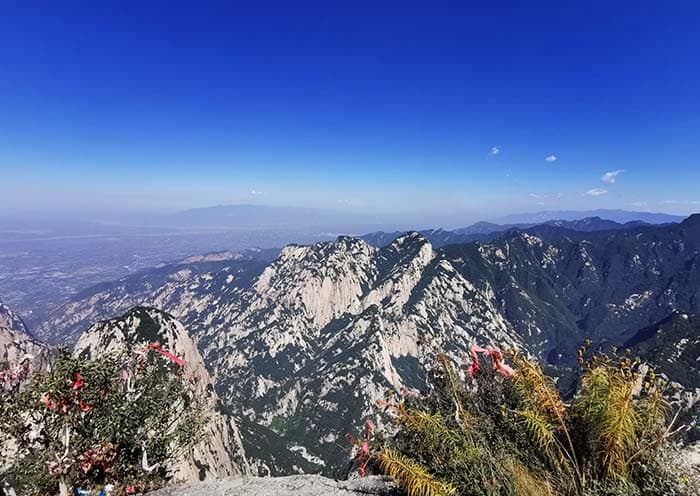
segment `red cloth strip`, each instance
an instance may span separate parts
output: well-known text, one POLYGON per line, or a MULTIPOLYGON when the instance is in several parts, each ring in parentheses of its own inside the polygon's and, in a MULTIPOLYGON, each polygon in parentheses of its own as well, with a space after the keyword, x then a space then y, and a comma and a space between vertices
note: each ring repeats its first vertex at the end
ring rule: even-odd
POLYGON ((493 362, 495 370, 506 378, 511 378, 515 371, 509 366, 503 362, 503 358, 502 353, 498 350, 490 348, 488 349, 482 348, 478 346, 471 346, 469 352, 472 359, 472 362, 467 370, 468 376, 472 376, 480 369, 477 353, 483 353, 489 356, 493 362))
POLYGON ((184 366, 184 360, 168 351, 161 348, 160 344, 156 343, 151 343, 146 347, 146 351, 152 350, 157 352, 163 356, 167 358, 181 367, 184 366))

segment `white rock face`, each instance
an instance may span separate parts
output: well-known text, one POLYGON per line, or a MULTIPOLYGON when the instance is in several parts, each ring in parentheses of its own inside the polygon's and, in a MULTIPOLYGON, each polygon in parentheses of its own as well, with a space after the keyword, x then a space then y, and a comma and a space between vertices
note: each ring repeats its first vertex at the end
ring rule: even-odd
MULTIPOLYGON (((50 365, 51 351, 49 347, 33 339, 29 334, 21 319, 0 301, 0 387, 7 391, 22 389, 30 380, 34 373, 46 371, 50 365)), ((3 436, 3 441, 0 445, 0 459, 9 465, 10 461, 16 458, 18 451, 16 442, 13 438, 3 436)), ((8 466, 0 466, 0 472, 8 468, 8 466)))
POLYGON ((462 277, 447 260, 441 258, 420 234, 408 233, 381 250, 358 239, 342 237, 335 242, 284 248, 278 260, 268 267, 236 303, 223 302, 213 310, 215 326, 201 328, 201 344, 206 361, 214 368, 219 390, 224 400, 250 419, 282 434, 292 450, 302 446, 307 460, 320 460, 319 469, 343 459, 344 447, 336 441, 376 412, 376 402, 389 391, 420 387, 426 368, 434 366, 434 350, 419 346, 418 339, 430 339, 435 347, 444 349, 460 363, 465 363, 472 343, 526 347, 495 307, 495 297, 488 289, 479 288, 462 277))
POLYGON ((21 332, 26 333, 26 328, 20 317, 15 314, 10 308, 0 301, 0 328, 14 332, 21 332))
POLYGON ((155 309, 138 307, 121 317, 95 324, 82 334, 75 346, 74 353, 79 356, 89 358, 126 348, 138 350, 151 343, 156 342, 163 348, 183 359, 188 373, 192 374, 196 387, 196 395, 203 399, 208 420, 202 440, 172 468, 176 480, 186 482, 246 474, 250 472, 237 428, 233 420, 220 411, 219 399, 214 390, 212 379, 206 369, 199 351, 181 323, 171 316, 155 309))
POLYGON ((36 371, 45 370, 49 364, 50 351, 48 347, 34 339, 30 336, 22 320, 4 304, 0 301, 0 361, 3 365, 0 369, 15 367, 26 360, 29 368, 28 375, 36 371))
POLYGON ((198 339, 205 361, 215 376, 217 389, 225 404, 254 425, 259 424, 282 436, 276 446, 304 454, 305 466, 287 465, 288 472, 328 469, 343 463, 347 450, 342 440, 376 411, 376 403, 387 391, 421 387, 426 369, 435 366, 434 350, 417 343, 426 338, 462 364, 468 359, 468 349, 473 343, 528 348, 499 311, 497 297, 488 285, 464 277, 444 254, 435 250, 419 233, 409 233, 378 249, 357 238, 341 237, 334 242, 303 246, 287 246, 274 263, 254 269, 232 264, 212 273, 198 273, 193 266, 177 266, 165 275, 140 280, 125 278, 108 288, 66 306, 57 327, 72 326, 101 314, 113 315, 136 303, 162 308, 181 319, 198 339))

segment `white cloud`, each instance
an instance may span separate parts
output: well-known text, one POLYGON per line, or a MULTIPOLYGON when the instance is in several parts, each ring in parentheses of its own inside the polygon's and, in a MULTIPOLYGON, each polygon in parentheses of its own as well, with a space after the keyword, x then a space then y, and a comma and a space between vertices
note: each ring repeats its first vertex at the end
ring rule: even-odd
POLYGON ((496 146, 493 146, 490 151, 489 154, 489 156, 495 156, 499 154, 500 152, 500 147, 496 146))
POLYGON ((550 162, 554 162, 558 160, 558 158, 556 155, 552 154, 551 154, 546 157, 545 156, 545 161, 550 162))
POLYGON ((665 204, 675 204, 680 203, 676 200, 665 200, 660 202, 660 203, 665 204))
POLYGON ((589 190, 585 193, 585 194, 589 196, 595 197, 603 195, 607 193, 607 190, 599 188, 593 188, 589 190))
POLYGON ((634 201, 636 202, 631 202, 627 204, 630 205, 630 206, 638 208, 643 208, 648 206, 648 203, 644 201, 634 201))
POLYGON ((535 199, 539 199, 543 198, 543 196, 539 194, 533 193, 529 193, 529 197, 535 199))
POLYGON ((250 195, 254 196, 258 196, 263 194, 262 192, 254 189, 250 191, 250 195))
POLYGON ((617 176, 625 172, 625 170, 621 169, 613 171, 607 172, 601 177, 601 181, 607 184, 613 184, 617 181, 617 176))

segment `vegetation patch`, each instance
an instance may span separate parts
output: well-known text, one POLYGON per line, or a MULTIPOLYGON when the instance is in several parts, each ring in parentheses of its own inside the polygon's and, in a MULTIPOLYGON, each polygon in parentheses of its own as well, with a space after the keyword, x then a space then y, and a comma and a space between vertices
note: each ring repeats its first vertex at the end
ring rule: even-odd
POLYGON ((106 488, 114 495, 140 493, 163 486, 172 476, 172 464, 197 441, 204 425, 202 407, 195 395, 193 385, 181 367, 157 353, 147 350, 141 353, 108 355, 92 360, 79 359, 62 349, 48 373, 37 375, 27 384, 5 389, 0 394, 0 439, 4 448, 0 478, 13 486, 19 495, 42 496, 53 494, 78 494, 79 490, 98 492, 106 488))
POLYGON ((463 377, 445 356, 439 355, 439 365, 430 373, 427 390, 422 394, 393 398, 383 407, 398 432, 375 441, 372 458, 374 470, 394 477, 405 489, 409 496, 571 495, 582 496, 617 495, 697 495, 699 488, 681 468, 674 440, 683 427, 677 424, 678 411, 673 411, 664 398, 666 383, 629 356, 590 354, 583 348, 579 352, 581 373, 576 393, 569 403, 562 399, 552 379, 545 374, 540 364, 513 352, 507 354, 514 371, 504 370, 498 351, 489 351, 493 366, 472 367, 463 377))

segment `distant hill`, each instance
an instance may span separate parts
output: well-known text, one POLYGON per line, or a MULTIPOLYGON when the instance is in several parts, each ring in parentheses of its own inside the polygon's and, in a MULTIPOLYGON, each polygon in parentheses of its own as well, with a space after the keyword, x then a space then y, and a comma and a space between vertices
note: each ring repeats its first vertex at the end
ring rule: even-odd
POLYGON ((626 223, 636 221, 652 224, 660 224, 667 223, 680 222, 686 217, 663 213, 639 212, 621 210, 605 209, 599 209, 590 211, 543 211, 532 213, 513 214, 498 218, 493 220, 494 223, 503 224, 539 224, 554 220, 563 220, 570 221, 593 217, 598 217, 602 219, 609 220, 619 223, 626 223))
MULTIPOLYGON (((469 232, 470 227, 457 230, 431 229, 419 231, 422 236, 429 240, 432 245, 436 247, 440 247, 452 244, 457 244, 477 241, 488 242, 508 229, 506 226, 497 226, 497 229, 486 232, 480 232, 476 230, 469 232)), ((389 232, 377 231, 360 236, 365 241, 372 246, 381 247, 389 245, 396 239, 411 231, 397 231, 389 232)))
POLYGON ((591 232, 598 231, 622 229, 641 226, 651 224, 646 222, 637 220, 624 223, 617 222, 599 217, 586 217, 586 218, 574 220, 554 220, 543 223, 547 225, 559 227, 576 231, 591 232))
POLYGON ((245 204, 223 205, 185 210, 160 219, 159 222, 175 227, 221 228, 228 229, 288 229, 295 230, 307 228, 323 228, 337 232, 342 231, 346 232, 350 231, 361 232, 372 225, 352 213, 327 209, 292 207, 285 207, 245 204))

